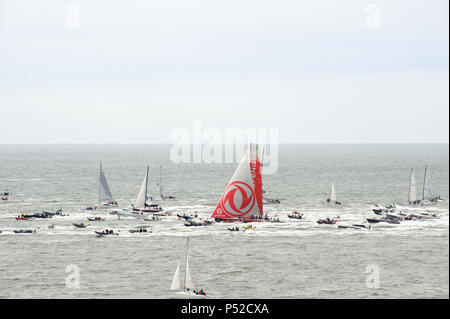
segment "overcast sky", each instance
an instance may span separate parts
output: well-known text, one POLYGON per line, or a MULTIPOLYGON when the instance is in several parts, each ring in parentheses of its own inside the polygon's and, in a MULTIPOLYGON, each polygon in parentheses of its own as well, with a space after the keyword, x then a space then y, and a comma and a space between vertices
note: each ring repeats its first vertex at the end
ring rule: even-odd
POLYGON ((443 0, 301 0, 78 0, 0 0, 0 143, 143 143, 170 142, 171 129, 178 128, 192 129, 192 120, 201 120, 203 127, 226 128, 279 128, 280 143, 343 143, 448 142, 449 68, 449 0, 443 0))

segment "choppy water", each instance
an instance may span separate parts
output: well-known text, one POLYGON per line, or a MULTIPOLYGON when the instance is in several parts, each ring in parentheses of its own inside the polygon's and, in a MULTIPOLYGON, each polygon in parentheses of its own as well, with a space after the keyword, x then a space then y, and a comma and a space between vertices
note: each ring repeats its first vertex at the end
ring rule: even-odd
POLYGON ((438 212, 442 219, 425 221, 406 221, 399 225, 376 224, 371 231, 340 230, 335 226, 315 224, 318 218, 340 216, 340 225, 359 223, 374 215, 371 210, 373 203, 406 205, 410 168, 414 168, 419 192, 422 182, 424 166, 430 165, 433 190, 444 198, 449 198, 449 178, 448 145, 281 145, 279 152, 279 169, 276 175, 263 175, 263 183, 268 197, 282 199, 281 205, 265 205, 265 211, 270 215, 277 213, 285 223, 258 223, 255 230, 244 232, 228 232, 226 223, 204 227, 186 227, 175 217, 168 217, 159 222, 144 222, 131 219, 119 220, 105 211, 90 213, 79 209, 96 204, 98 193, 98 160, 102 161, 113 194, 123 208, 128 206, 138 193, 145 171, 145 166, 150 163, 150 192, 158 198, 159 165, 163 164, 165 193, 177 196, 177 200, 160 202, 165 209, 178 213, 198 212, 200 216, 209 217, 234 170, 236 164, 172 164, 169 159, 170 146, 161 145, 133 146, 0 146, 0 192, 8 190, 13 193, 8 202, 0 202, 0 286, 0 298, 167 298, 174 271, 185 250, 185 237, 191 237, 190 261, 193 278, 198 287, 206 288, 213 298, 449 298, 449 200, 407 210, 438 212), (25 212, 51 211, 61 207, 69 216, 43 220, 16 221, 14 217, 25 212), (66 288, 66 268, 71 264, 80 268, 80 289, 66 288), (366 266, 379 268, 379 288, 368 288, 366 266), (337 197, 344 204, 338 208, 325 204, 332 180, 336 183, 337 197), (72 222, 86 222, 86 216, 104 216, 106 221, 93 223, 86 229, 75 229, 72 222), (97 238, 92 231, 106 228, 120 230, 120 237, 97 238), (153 234, 129 234, 128 229, 141 224, 152 224, 153 234), (303 222, 286 218, 293 209, 302 209, 306 218, 303 222), (13 234, 11 230, 20 228, 38 229, 36 234, 13 234), (46 228, 54 222, 55 229, 46 228))

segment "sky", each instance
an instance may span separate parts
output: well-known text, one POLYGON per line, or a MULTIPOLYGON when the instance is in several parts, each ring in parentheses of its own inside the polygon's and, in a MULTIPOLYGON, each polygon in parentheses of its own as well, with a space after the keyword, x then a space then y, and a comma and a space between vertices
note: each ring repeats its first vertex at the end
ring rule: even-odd
POLYGON ((223 130, 227 128, 277 128, 280 143, 449 143, 449 2, 445 0, 283 0, 151 0, 0 0, 0 144, 31 143, 172 143, 171 132, 180 128, 192 131, 194 121, 201 121, 202 127, 223 130))

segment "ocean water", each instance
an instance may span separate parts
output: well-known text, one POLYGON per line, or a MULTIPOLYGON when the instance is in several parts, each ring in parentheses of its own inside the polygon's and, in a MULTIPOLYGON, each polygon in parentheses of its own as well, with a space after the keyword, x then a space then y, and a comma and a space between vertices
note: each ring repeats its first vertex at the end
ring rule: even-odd
POLYGON ((191 214, 196 212, 203 218, 210 217, 237 164, 174 163, 170 161, 170 145, 0 145, 0 190, 13 192, 8 201, 0 201, 0 298, 170 298, 169 290, 177 264, 185 254, 186 238, 190 238, 190 262, 192 277, 198 288, 205 288, 212 298, 449 298, 449 145, 418 145, 279 145, 279 169, 275 174, 263 175, 263 187, 268 197, 281 199, 280 205, 265 205, 264 210, 271 216, 278 214, 283 223, 256 223, 256 229, 243 232, 228 232, 229 224, 218 223, 207 227, 186 227, 173 215, 156 222, 145 222, 133 219, 118 219, 106 210, 91 212, 79 210, 96 204, 98 195, 98 166, 101 159, 113 195, 123 209, 136 198, 145 174, 146 165, 150 165, 149 192, 156 200, 159 196, 159 165, 163 165, 164 193, 178 197, 176 201, 158 201, 166 211, 191 214), (371 230, 343 230, 334 225, 317 225, 318 218, 339 216, 338 225, 351 225, 375 216, 371 209, 374 203, 386 204, 396 203, 398 208, 414 212, 433 212, 441 215, 441 219, 422 221, 404 221, 400 225, 374 224, 371 230), (446 199, 442 202, 416 207, 406 206, 410 169, 414 168, 418 192, 420 196, 425 164, 430 168, 433 192, 446 199), (55 210, 60 208, 69 216, 42 220, 16 221, 14 217, 20 214, 55 210), (344 205, 337 207, 326 203, 332 181, 336 186, 337 197, 344 205), (87 216, 103 216, 105 222, 93 222, 87 229, 76 229, 71 223, 87 222, 87 216), (151 224, 152 234, 129 234, 129 229, 141 224, 151 224), (119 231, 120 236, 97 238, 93 232, 107 228, 119 231), (79 270, 79 288, 65 284, 75 268, 79 270), (295 209, 304 212, 305 220, 291 220, 286 215, 295 209), (14 234, 12 230, 21 228, 37 229, 36 234, 14 234), (47 228, 48 224, 56 224, 54 229, 47 228))

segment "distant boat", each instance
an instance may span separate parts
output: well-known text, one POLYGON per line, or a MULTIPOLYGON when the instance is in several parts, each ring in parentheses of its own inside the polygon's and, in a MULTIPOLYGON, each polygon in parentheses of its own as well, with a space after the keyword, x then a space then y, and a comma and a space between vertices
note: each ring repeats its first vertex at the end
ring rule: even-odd
POLYGON ((422 199, 424 201, 436 202, 442 200, 439 196, 434 196, 432 192, 431 181, 431 177, 429 171, 428 166, 425 166, 424 180, 423 184, 422 199))
POLYGON ((416 205, 422 203, 422 202, 423 201, 417 200, 417 192, 415 178, 414 173, 412 168, 411 170, 409 188, 408 203, 412 205, 416 205))
POLYGON ((1 200, 6 201, 8 200, 8 195, 9 197, 10 193, 9 191, 5 191, 5 192, 0 193, 0 196, 1 200))
POLYGON ((215 218, 217 222, 224 221, 228 222, 239 221, 261 221, 263 217, 262 183, 261 172, 261 164, 258 157, 257 146, 250 144, 248 149, 237 168, 211 217, 215 218))
POLYGON ((160 196, 162 200, 176 200, 176 197, 174 196, 166 196, 163 194, 163 190, 162 175, 162 165, 160 165, 160 180, 159 184, 160 190, 160 196))
MULTIPOLYGON (((266 204, 279 204, 282 202, 278 199, 275 199, 264 197, 264 195, 263 196, 263 203, 266 204)), ((264 164, 265 146, 263 148, 261 159, 261 173, 264 165, 264 164)), ((262 192, 263 194, 267 193, 264 190, 263 189, 262 192)))
POLYGON ((173 278, 172 283, 170 290, 171 293, 181 296, 185 296, 191 298, 204 298, 207 296, 197 292, 195 284, 192 279, 189 264, 189 258, 188 254, 189 248, 189 237, 187 240, 186 254, 185 271, 184 280, 181 279, 181 265, 182 261, 179 262, 173 278))
POLYGON ((118 206, 117 202, 114 200, 112 195, 105 175, 103 170, 101 160, 100 162, 100 166, 99 187, 99 197, 98 204, 99 202, 98 208, 103 208, 114 207, 118 206))
POLYGON ((133 211, 136 212, 146 213, 161 212, 162 208, 157 204, 151 204, 153 203, 148 204, 147 202, 148 198, 149 200, 148 191, 149 166, 147 166, 147 169, 146 174, 139 193, 137 198, 133 205, 133 211))
POLYGON ((327 200, 328 203, 333 203, 338 205, 342 204, 336 200, 336 196, 335 185, 336 184, 332 183, 330 192, 330 196, 327 200))

